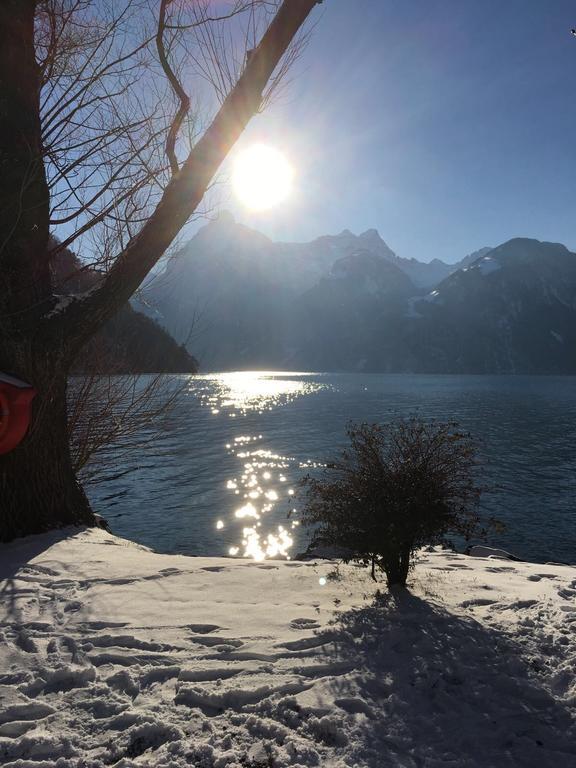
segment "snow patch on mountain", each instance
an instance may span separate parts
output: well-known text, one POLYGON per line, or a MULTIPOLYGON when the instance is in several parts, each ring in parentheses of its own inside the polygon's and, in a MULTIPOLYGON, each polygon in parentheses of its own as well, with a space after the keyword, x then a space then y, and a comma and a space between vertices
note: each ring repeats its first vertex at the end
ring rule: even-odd
POLYGON ((470 270, 476 269, 483 275, 487 275, 497 271, 501 269, 502 267, 501 263, 496 259, 490 256, 485 256, 473 264, 470 268, 470 270))

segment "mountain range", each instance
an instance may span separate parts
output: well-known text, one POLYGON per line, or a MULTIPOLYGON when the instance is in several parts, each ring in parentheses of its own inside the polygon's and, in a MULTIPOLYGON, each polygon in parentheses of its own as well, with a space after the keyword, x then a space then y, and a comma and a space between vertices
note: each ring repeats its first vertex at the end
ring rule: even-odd
POLYGON ((576 373, 576 256, 563 245, 516 237, 495 248, 482 248, 452 265, 437 259, 427 262, 397 257, 374 228, 356 236, 348 230, 304 243, 280 243, 234 221, 228 214, 204 226, 168 263, 166 270, 152 281, 143 292, 143 307, 179 341, 192 349, 203 370, 264 369, 436 373, 576 373))

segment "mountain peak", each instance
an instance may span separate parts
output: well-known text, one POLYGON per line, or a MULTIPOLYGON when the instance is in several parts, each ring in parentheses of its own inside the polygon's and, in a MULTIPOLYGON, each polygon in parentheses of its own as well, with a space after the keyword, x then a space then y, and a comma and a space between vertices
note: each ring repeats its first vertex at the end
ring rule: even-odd
POLYGON ((366 240, 380 240, 382 239, 377 229, 373 228, 369 228, 364 232, 359 235, 360 238, 366 240))
POLYGON ((554 248, 560 250, 568 250, 564 244, 556 242, 543 241, 533 238, 514 237, 498 246, 498 250, 503 249, 517 249, 526 248, 530 249, 549 248, 554 248))
POLYGON ((515 237, 493 249, 493 253, 498 255, 509 261, 520 263, 558 256, 562 258, 573 257, 573 255, 565 245, 555 242, 540 241, 532 238, 515 237))
POLYGON ((216 217, 208 221, 204 226, 200 227, 192 239, 183 247, 182 251, 187 251, 191 248, 205 252, 221 252, 225 250, 229 250, 231 246, 241 248, 245 251, 253 249, 258 250, 268 246, 271 242, 267 236, 262 233, 236 221, 233 215, 229 211, 223 210, 216 217))

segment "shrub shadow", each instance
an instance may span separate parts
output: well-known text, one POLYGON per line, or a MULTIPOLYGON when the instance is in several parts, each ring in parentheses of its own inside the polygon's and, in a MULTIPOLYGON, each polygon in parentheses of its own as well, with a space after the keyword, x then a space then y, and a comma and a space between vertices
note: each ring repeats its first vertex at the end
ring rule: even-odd
POLYGON ((380 768, 387 765, 415 768, 506 768, 510 766, 541 768, 576 765, 576 728, 570 706, 546 692, 527 660, 522 658, 519 644, 501 632, 482 625, 472 618, 455 615, 406 591, 399 591, 379 598, 372 605, 342 613, 335 622, 334 657, 354 663, 355 672, 337 679, 332 685, 336 701, 344 717, 354 717, 352 753, 355 761, 366 768, 380 768))

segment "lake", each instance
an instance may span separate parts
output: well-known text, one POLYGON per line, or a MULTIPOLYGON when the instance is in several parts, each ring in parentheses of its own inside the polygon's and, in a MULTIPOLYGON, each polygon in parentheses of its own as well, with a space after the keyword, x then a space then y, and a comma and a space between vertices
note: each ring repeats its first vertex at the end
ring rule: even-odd
POLYGON ((298 479, 327 461, 344 445, 347 421, 384 421, 413 414, 441 420, 455 420, 479 441, 484 483, 489 489, 483 496, 482 512, 506 522, 506 531, 491 538, 489 544, 506 548, 522 559, 576 563, 576 377, 466 376, 241 372, 169 378, 184 385, 174 409, 161 421, 157 436, 146 428, 128 455, 118 461, 113 448, 106 452, 113 478, 86 488, 95 509, 107 519, 113 532, 163 552, 206 555, 292 556, 306 548, 306 533, 298 524, 298 479))

